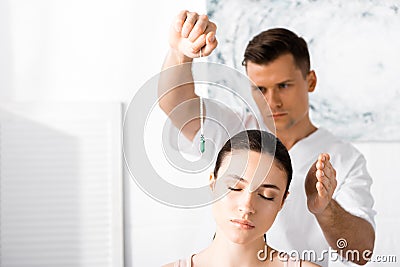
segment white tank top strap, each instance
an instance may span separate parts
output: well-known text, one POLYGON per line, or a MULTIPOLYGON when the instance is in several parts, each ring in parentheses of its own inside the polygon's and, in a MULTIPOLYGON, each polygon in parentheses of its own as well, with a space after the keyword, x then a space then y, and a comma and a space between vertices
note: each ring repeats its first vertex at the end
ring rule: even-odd
POLYGON ((179 260, 174 263, 174 267, 181 267, 181 260, 179 260))
POLYGON ((295 259, 297 260, 292 260, 288 261, 293 265, 289 265, 289 267, 301 267, 301 264, 302 260, 300 259, 295 259))
POLYGON ((192 257, 195 255, 193 254, 190 256, 185 260, 179 260, 175 262, 174 267, 192 267, 192 257))
POLYGON ((287 261, 285 261, 284 266, 285 267, 301 267, 301 264, 302 260, 300 259, 289 257, 287 254, 287 261))
POLYGON ((190 255, 187 259, 186 266, 188 267, 192 267, 192 259, 195 254, 190 255))

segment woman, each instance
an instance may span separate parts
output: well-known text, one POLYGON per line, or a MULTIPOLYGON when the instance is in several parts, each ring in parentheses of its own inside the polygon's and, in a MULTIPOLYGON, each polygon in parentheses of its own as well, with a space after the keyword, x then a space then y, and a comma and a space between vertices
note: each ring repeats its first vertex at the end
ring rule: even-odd
POLYGON ((279 266, 319 266, 309 262, 294 259, 273 249, 266 243, 265 234, 272 225, 278 213, 281 209, 288 194, 288 190, 292 177, 292 168, 289 154, 283 144, 273 135, 259 130, 248 130, 240 133, 228 140, 219 152, 213 174, 211 174, 211 189, 215 198, 222 197, 213 204, 213 213, 216 223, 216 232, 215 237, 209 247, 197 254, 192 255, 186 260, 181 260, 164 266, 169 267, 178 266, 182 267, 215 266, 268 266, 272 267, 279 266))

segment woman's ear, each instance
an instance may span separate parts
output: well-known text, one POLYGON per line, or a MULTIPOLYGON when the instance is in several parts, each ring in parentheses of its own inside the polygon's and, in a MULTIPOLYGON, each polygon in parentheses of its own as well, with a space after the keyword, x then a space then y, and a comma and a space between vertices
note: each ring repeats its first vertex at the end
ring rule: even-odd
POLYGON ((283 208, 285 202, 287 197, 288 197, 289 193, 289 192, 290 191, 286 192, 283 198, 279 211, 283 208))
POLYGON ((212 171, 210 174, 209 180, 209 184, 212 191, 214 191, 216 180, 214 175, 212 171))

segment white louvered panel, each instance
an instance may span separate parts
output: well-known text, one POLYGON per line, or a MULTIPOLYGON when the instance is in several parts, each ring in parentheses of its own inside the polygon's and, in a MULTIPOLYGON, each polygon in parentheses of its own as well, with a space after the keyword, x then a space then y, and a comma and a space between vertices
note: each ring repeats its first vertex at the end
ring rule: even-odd
POLYGON ((0 267, 27 266, 122 266, 122 215, 121 108, 121 104, 17 104, 0 107, 0 267))

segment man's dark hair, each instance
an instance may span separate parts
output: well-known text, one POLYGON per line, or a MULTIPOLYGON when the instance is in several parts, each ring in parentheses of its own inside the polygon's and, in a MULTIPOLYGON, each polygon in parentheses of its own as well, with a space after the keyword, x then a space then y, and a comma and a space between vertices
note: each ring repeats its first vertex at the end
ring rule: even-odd
POLYGON ((307 44, 303 38, 298 36, 290 30, 282 28, 274 28, 262 32, 253 38, 247 45, 242 63, 243 66, 247 66, 247 62, 252 62, 259 65, 268 64, 275 60, 279 57, 286 54, 290 54, 293 56, 296 66, 301 70, 304 77, 310 72, 310 58, 307 44))

